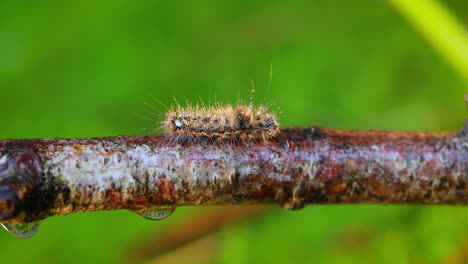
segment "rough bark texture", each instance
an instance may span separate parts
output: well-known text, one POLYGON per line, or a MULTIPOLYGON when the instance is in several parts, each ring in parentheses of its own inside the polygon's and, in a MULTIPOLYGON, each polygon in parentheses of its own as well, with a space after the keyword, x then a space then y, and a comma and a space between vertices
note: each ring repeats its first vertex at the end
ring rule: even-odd
POLYGON ((129 209, 139 213, 161 209, 172 209, 181 205, 216 205, 277 203, 288 209, 299 209, 309 204, 328 203, 468 204, 468 139, 465 132, 455 133, 369 131, 351 131, 313 127, 309 128, 283 128, 279 137, 268 142, 262 142, 248 145, 212 144, 179 145, 163 136, 130 136, 78 139, 53 139, 7 140, 0 141, 0 221, 12 223, 31 222, 51 216, 87 211, 115 209, 129 209))

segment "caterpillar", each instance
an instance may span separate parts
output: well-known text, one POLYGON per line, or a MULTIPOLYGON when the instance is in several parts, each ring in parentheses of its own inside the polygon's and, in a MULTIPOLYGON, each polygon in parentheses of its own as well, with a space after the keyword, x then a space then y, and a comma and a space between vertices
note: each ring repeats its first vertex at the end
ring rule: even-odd
POLYGON ((178 104, 175 107, 171 106, 166 113, 166 117, 162 124, 170 138, 177 143, 213 143, 217 142, 224 143, 246 143, 262 141, 268 141, 278 135, 279 131, 279 125, 275 115, 269 112, 267 107, 263 106, 256 107, 252 105, 247 105, 241 104, 234 106, 230 104, 223 105, 218 104, 207 106, 192 105, 188 104, 185 107, 178 104))

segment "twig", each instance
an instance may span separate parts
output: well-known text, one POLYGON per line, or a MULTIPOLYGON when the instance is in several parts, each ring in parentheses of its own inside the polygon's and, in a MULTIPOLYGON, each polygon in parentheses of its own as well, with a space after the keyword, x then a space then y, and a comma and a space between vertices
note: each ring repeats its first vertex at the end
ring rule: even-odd
POLYGON ((115 209, 128 209, 140 213, 156 210, 170 210, 182 205, 217 205, 277 203, 288 209, 299 209, 308 204, 326 203, 463 204, 468 204, 468 141, 464 132, 457 133, 368 131, 351 131, 314 127, 310 128, 283 128, 279 136, 273 140, 249 145, 211 144, 180 145, 170 141, 164 136, 130 136, 78 139, 60 139, 0 140, 0 220, 12 224, 36 221, 50 216, 89 211, 115 209))

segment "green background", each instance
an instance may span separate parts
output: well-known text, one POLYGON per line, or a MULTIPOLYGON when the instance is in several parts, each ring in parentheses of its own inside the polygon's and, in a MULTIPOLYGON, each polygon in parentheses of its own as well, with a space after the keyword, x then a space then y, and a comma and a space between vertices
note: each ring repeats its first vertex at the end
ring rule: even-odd
MULTIPOLYGON (((0 138, 84 137, 149 134, 159 130, 160 115, 174 100, 235 102, 240 98, 248 101, 252 90, 251 79, 255 84, 254 102, 278 107, 280 125, 322 126, 357 129, 429 130, 439 131, 460 129, 466 115, 464 100, 466 82, 417 30, 389 2, 377 0, 333 1, 326 0, 302 1, 68 1, 0 1, 0 138), (274 70, 270 86, 270 65, 274 70)), ((323 205, 292 212, 276 207, 263 216, 224 227, 217 235, 216 255, 210 261, 214 263, 451 263, 452 256, 468 251, 468 210, 462 207, 440 206, 413 206, 323 205), (354 234, 356 230, 366 238, 342 244, 341 234, 354 234)), ((203 210, 203 208, 178 208, 174 215, 163 221, 153 222, 126 211, 113 211, 77 214, 45 219, 36 237, 26 240, 17 239, 5 232, 0 233, 0 262, 5 263, 93 263, 122 262, 129 244, 152 232, 153 236, 203 210)), ((464 25, 468 23, 468 1, 442 1, 464 25)))

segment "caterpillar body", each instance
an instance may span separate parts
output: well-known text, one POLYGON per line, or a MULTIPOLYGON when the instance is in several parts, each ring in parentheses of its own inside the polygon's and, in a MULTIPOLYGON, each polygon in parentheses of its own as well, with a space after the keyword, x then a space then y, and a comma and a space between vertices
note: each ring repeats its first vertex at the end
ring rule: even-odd
POLYGON ((268 111, 267 107, 263 106, 255 107, 251 105, 240 104, 235 106, 229 104, 225 105, 218 104, 210 106, 188 105, 184 107, 179 104, 170 108, 166 114, 166 119, 162 122, 168 136, 174 141, 178 143, 246 143, 262 141, 267 141, 277 136, 280 131, 276 116, 268 111))

